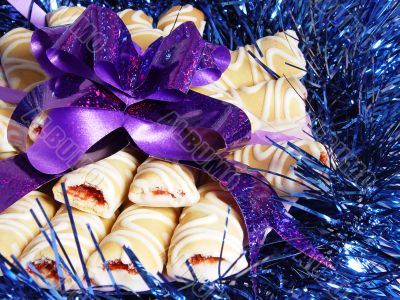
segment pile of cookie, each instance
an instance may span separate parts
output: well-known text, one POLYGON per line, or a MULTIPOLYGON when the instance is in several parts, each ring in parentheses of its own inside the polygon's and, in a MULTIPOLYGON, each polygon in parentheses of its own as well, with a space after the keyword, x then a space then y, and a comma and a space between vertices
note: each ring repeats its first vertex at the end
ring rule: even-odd
MULTIPOLYGON (((31 208, 43 225, 46 221, 35 199, 39 200, 63 246, 58 248, 61 258, 71 265, 77 277, 83 279, 84 273, 65 205, 62 184, 64 184, 72 210, 83 255, 91 282, 94 286, 112 286, 110 271, 115 282, 125 289, 137 292, 149 289, 123 249, 124 245, 131 249, 148 272, 157 277, 160 272, 172 280, 182 281, 195 279, 187 266, 189 262, 199 282, 209 281, 239 273, 249 266, 243 253, 245 232, 240 212, 235 210, 234 201, 231 195, 201 172, 182 165, 144 156, 135 149, 128 147, 111 156, 67 173, 54 184, 51 195, 36 191, 30 193, 0 214, 0 253, 6 257, 16 256, 39 285, 47 287, 42 278, 55 287, 60 288, 60 278, 53 249, 38 227, 30 212, 31 208), (106 268, 85 224, 90 225, 106 261, 106 268)), ((251 122, 253 132, 261 131, 280 132, 299 127, 307 117, 305 101, 308 93, 300 80, 305 74, 306 62, 298 46, 296 32, 288 30, 258 40, 256 45, 247 45, 231 52, 231 64, 218 81, 193 90, 236 105, 245 111, 251 122), (268 68, 263 67, 253 55, 268 68)), ((280 196, 293 200, 291 194, 304 190, 303 180, 294 174, 295 159, 284 150, 288 142, 280 142, 280 146, 253 143, 228 154, 228 158, 268 172, 263 173, 280 196)), ((0 85, 27 92, 48 77, 35 60, 30 47, 31 31, 24 28, 16 28, 0 38, 1 72, 0 85)), ((153 19, 143 12, 127 9, 118 13, 130 32, 132 39, 144 50, 158 38, 167 35, 182 22, 192 21, 202 35, 206 22, 204 13, 190 5, 173 7, 159 17, 157 27, 153 29, 153 19)), ((19 153, 7 140, 7 128, 14 106, 0 100, 0 161, 19 153)), ((85 7, 63 7, 47 15, 48 26, 71 24, 84 11, 85 7)), ((319 143, 310 138, 293 140, 293 144, 329 166, 327 150, 319 143)), ((28 128, 31 144, 36 140, 46 119, 46 113, 41 113, 28 128)), ((66 289, 78 288, 76 280, 62 267, 66 289)), ((49 223, 45 226, 50 233, 49 223)))

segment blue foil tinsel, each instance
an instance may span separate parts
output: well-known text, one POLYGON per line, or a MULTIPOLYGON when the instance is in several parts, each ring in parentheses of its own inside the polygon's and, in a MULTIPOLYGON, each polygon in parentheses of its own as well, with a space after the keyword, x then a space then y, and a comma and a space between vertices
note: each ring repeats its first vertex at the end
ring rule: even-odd
MULTIPOLYGON (((223 44, 231 48, 254 42, 257 38, 286 29, 295 29, 308 64, 305 82, 309 95, 308 106, 312 119, 313 135, 328 147, 333 167, 327 168, 305 153, 298 155, 299 149, 288 150, 298 161, 295 172, 313 188, 297 195, 302 199, 292 207, 291 212, 300 222, 306 231, 334 263, 336 270, 327 269, 297 252, 273 233, 269 234, 260 255, 257 275, 255 279, 248 273, 210 283, 169 283, 164 277, 162 283, 142 270, 141 275, 154 287, 151 294, 155 298, 195 299, 201 297, 207 299, 263 299, 274 298, 325 299, 338 298, 343 299, 400 298, 400 62, 400 2, 393 0, 380 1, 344 0, 319 0, 209 1, 205 0, 191 1, 144 0, 128 1, 73 1, 34 1, 48 12, 62 5, 87 5, 94 3, 110 7, 117 11, 127 8, 142 9, 156 20, 158 15, 173 5, 190 3, 203 10, 207 17, 205 37, 214 43, 223 44), (253 290, 254 279, 257 283, 256 295, 253 290)), ((120 291, 109 293, 87 289, 68 294, 53 289, 41 290, 17 261, 10 262, 0 255, 0 267, 4 275, 0 283, 0 298, 61 298, 65 296, 85 298, 104 298, 143 297, 120 291)), ((4 1, 0 5, 0 30, 2 34, 17 26, 30 26, 28 22, 4 1)), ((132 251, 125 249, 135 265, 141 265, 132 251)), ((50 229, 49 243, 54 243, 57 238, 50 229)), ((60 262, 67 267, 69 262, 60 262)))

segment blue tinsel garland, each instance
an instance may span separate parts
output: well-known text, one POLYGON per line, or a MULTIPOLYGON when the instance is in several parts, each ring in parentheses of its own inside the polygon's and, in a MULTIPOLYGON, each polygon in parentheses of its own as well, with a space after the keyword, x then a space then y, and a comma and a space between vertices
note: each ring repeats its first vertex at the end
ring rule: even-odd
MULTIPOLYGON (((327 0, 323 1, 302 0, 252 1, 172 1, 163 0, 109 1, 35 1, 48 11, 62 5, 69 5, 97 3, 118 10, 126 8, 142 9, 154 18, 173 5, 191 3, 203 10, 207 16, 206 37, 211 41, 231 47, 253 42, 259 37, 289 28, 296 30, 308 64, 308 74, 305 81, 309 95, 308 99, 314 136, 330 148, 336 167, 330 170, 308 155, 298 156, 297 173, 314 188, 299 195, 303 198, 290 210, 334 263, 336 271, 322 267, 298 253, 274 234, 270 234, 260 255, 257 280, 257 298, 291 298, 318 299, 331 298, 352 299, 400 297, 400 70, 400 1, 327 0)), ((153 297, 160 298, 167 294, 175 298, 254 298, 251 275, 246 274, 235 280, 235 285, 229 279, 207 284, 194 283, 190 286, 156 281, 140 268, 134 254, 127 250, 132 260, 152 287, 153 297)), ((6 267, 6 259, 0 258, 0 267, 5 275, 0 283, 0 296, 10 298, 42 297, 59 298, 58 291, 39 289, 16 261, 10 272, 6 267)), ((10 5, 0 4, 0 31, 4 33, 17 26, 30 26, 10 5)), ((89 291, 83 296, 109 298, 114 295, 95 291, 89 291)), ((114 297, 122 298, 124 293, 116 291, 114 297)), ((54 243, 54 237, 50 236, 49 241, 54 243)))

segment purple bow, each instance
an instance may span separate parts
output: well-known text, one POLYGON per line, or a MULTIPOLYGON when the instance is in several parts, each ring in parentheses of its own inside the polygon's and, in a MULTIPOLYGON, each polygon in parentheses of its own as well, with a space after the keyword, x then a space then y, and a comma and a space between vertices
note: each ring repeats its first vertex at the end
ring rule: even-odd
POLYGON ((218 79, 229 64, 229 52, 225 47, 212 45, 202 39, 193 23, 184 23, 165 38, 159 38, 144 52, 132 41, 128 30, 118 16, 111 10, 90 5, 73 25, 39 29, 34 32, 32 39, 32 49, 39 63, 52 79, 36 87, 18 104, 9 127, 9 139, 14 146, 27 152, 0 162, 0 211, 34 189, 49 181, 62 175, 72 167, 76 168, 109 156, 130 143, 135 145, 144 152, 155 157, 185 164, 199 169, 207 173, 230 191, 242 213, 247 226, 251 263, 255 263, 267 227, 271 226, 286 240, 305 254, 330 267, 331 263, 322 255, 298 229, 293 219, 287 216, 282 203, 273 199, 276 195, 264 178, 224 159, 218 155, 221 151, 241 145, 249 140, 251 131, 249 120, 243 111, 230 104, 190 91, 190 86, 205 85, 218 79), (47 109, 49 114, 37 141, 26 151, 27 131, 34 117, 47 109))

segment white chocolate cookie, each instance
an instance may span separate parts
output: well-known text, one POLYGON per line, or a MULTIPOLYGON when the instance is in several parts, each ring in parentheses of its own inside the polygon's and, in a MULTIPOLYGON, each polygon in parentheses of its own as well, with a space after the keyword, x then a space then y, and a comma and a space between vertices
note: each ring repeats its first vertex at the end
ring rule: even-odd
POLYGON ((241 256, 243 249, 243 245, 244 233, 239 214, 232 208, 230 212, 228 222, 222 255, 220 256, 228 209, 228 204, 233 202, 232 196, 226 191, 222 190, 217 183, 209 183, 199 188, 201 198, 199 202, 190 207, 184 208, 177 227, 174 232, 168 254, 168 260, 167 269, 168 275, 180 281, 184 279, 194 280, 185 262, 189 261, 199 282, 212 281, 224 275, 227 276, 235 274, 245 269, 248 265, 245 256, 241 256), (232 269, 228 270, 232 265, 232 269), (238 259, 234 266, 233 264, 238 259))
POLYGON ((174 6, 167 11, 160 15, 157 26, 157 28, 163 31, 168 35, 172 30, 176 28, 183 23, 190 21, 194 23, 202 36, 206 25, 205 16, 203 12, 195 8, 191 4, 187 4, 183 6, 174 6))
MULTIPOLYGON (((289 177, 289 179, 271 173, 261 172, 274 188, 280 196, 287 196, 293 193, 301 192, 306 189, 304 186, 290 179, 292 179, 304 184, 304 181, 296 175, 293 168, 296 164, 296 160, 286 152, 279 148, 273 145, 248 145, 241 149, 236 151, 229 157, 237 161, 258 169, 266 170, 289 177)), ((315 141, 303 140, 290 141, 298 147, 319 160, 326 165, 330 164, 327 151, 323 145, 315 141)), ((298 152, 287 145, 287 143, 281 142, 279 144, 293 152, 298 152)))
MULTIPOLYGON (((44 235, 40 233, 27 246, 20 257, 20 262, 40 287, 47 288, 46 284, 35 274, 28 264, 31 263, 51 285, 57 289, 60 288, 55 256, 51 244, 49 244, 44 235)), ((97 216, 74 209, 72 211, 84 261, 95 251, 95 245, 85 224, 89 224, 96 239, 100 242, 110 230, 115 218, 103 219, 97 216)), ((83 281, 83 270, 73 232, 66 207, 62 206, 51 220, 51 223, 61 242, 76 272, 77 277, 83 281)), ((77 288, 77 285, 64 268, 62 268, 63 277, 65 278, 65 288, 68 290, 77 288)), ((57 246, 59 254, 68 266, 68 262, 60 246, 57 246)), ((50 232, 48 228, 46 231, 50 238, 50 232)))
POLYGON ((4 70, 7 81, 10 88, 25 91, 29 91, 39 83, 48 79, 47 75, 41 68, 34 57, 31 50, 31 41, 32 31, 22 28, 15 28, 0 38, 0 46, 1 64, 4 70))
POLYGON ((39 227, 35 221, 30 211, 32 209, 40 222, 44 225, 46 221, 44 216, 35 199, 39 200, 46 214, 49 218, 53 217, 59 204, 45 194, 37 191, 33 191, 28 194, 0 213, 0 253, 8 259, 13 255, 18 258, 27 245, 40 231, 39 227))
POLYGON ((262 53, 262 58, 254 45, 247 45, 231 52, 231 60, 230 64, 219 80, 210 85, 215 85, 220 89, 224 90, 233 89, 237 89, 244 86, 253 86, 261 82, 276 79, 259 64, 248 52, 249 51, 255 55, 261 62, 280 77, 291 77, 302 78, 306 73, 306 62, 304 57, 298 46, 298 39, 296 34, 293 30, 288 30, 283 32, 279 32, 272 36, 267 36, 257 40, 257 44, 262 53))
MULTIPOLYGON (((123 246, 130 248, 135 254, 138 259, 148 272, 157 277, 157 272, 162 273, 165 264, 167 260, 167 253, 170 240, 179 218, 180 209, 176 208, 162 208, 146 207, 130 204, 120 215, 114 225, 110 234, 105 237, 100 245, 101 250, 117 284, 128 290, 139 292, 148 290, 149 288, 135 268, 129 257, 123 249, 123 246)), ((110 285, 112 284, 98 252, 92 254, 87 263, 89 275, 92 281, 97 285, 110 285)))
POLYGON ((84 12, 85 8, 85 7, 78 6, 68 7, 63 6, 56 10, 49 13, 46 17, 48 26, 53 27, 63 25, 71 24, 84 12))
POLYGON ((290 77, 288 78, 281 78, 277 80, 263 81, 253 86, 246 87, 246 86, 235 89, 231 89, 224 91, 215 86, 209 86, 197 88, 192 88, 197 92, 207 95, 213 98, 228 102, 242 109, 247 115, 250 120, 252 127, 252 131, 261 130, 276 132, 285 130, 296 127, 307 118, 306 106, 305 99, 307 99, 307 90, 297 77, 290 77))
POLYGON ((141 205, 157 207, 176 207, 189 206, 198 201, 200 196, 195 184, 196 172, 188 167, 175 163, 168 162, 153 158, 148 158, 144 163, 140 165, 131 185, 129 193, 129 200, 133 202, 141 205))
POLYGON ((10 143, 8 140, 7 131, 8 131, 8 127, 12 113, 13 113, 14 108, 12 107, 5 106, 4 108, 0 107, 0 153, 11 152, 15 152, 16 150, 10 143))
POLYGON ((65 182, 65 185, 71 206, 81 210, 87 212, 106 218, 112 217, 115 212, 127 198, 130 185, 136 172, 139 161, 131 150, 126 149, 118 152, 111 156, 73 171, 63 176, 53 188, 54 197, 57 201, 64 202, 64 198, 61 184, 65 182))

